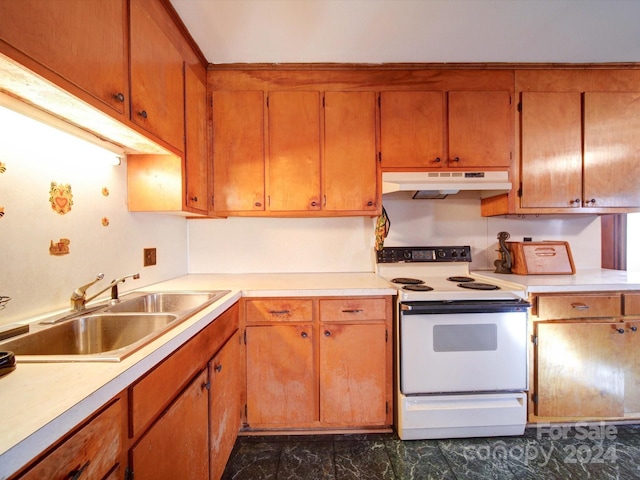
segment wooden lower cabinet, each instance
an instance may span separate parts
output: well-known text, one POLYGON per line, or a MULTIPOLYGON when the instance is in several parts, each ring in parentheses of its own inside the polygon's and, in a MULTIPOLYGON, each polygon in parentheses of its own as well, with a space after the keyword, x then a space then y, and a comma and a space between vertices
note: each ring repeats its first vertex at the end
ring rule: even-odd
POLYGON ((300 298, 247 299, 243 302, 246 325, 246 347, 247 391, 246 428, 252 430, 271 430, 295 429, 302 430, 388 428, 392 423, 392 394, 391 297, 360 297, 326 298, 300 298))
POLYGON ((137 480, 168 478, 182 478, 207 479, 209 474, 208 429, 208 370, 202 370, 168 409, 148 430, 134 447, 130 451, 130 465, 137 480))
POLYGON ((530 422, 591 420, 640 419, 640 318, 635 313, 635 294, 615 292, 542 295, 533 297, 532 333, 533 343, 532 352, 530 422), (628 301, 625 307, 625 297, 628 301))
POLYGON ((217 480, 221 478, 239 432, 241 421, 241 380, 240 337, 237 331, 219 352, 208 364, 210 387, 209 416, 209 438, 210 480, 217 480))
POLYGON ((112 478, 115 472, 123 471, 119 464, 123 447, 122 436, 122 430, 124 410, 123 401, 118 399, 88 421, 70 437, 55 448, 23 475, 16 477, 25 480, 64 480, 72 478, 112 478))

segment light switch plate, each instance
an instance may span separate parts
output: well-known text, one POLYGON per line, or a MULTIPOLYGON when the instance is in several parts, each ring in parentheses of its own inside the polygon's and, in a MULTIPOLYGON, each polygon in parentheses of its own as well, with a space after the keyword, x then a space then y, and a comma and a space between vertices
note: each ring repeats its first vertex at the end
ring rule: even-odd
POLYGON ((156 265, 156 248, 144 248, 143 259, 143 263, 145 267, 147 266, 151 266, 156 265))

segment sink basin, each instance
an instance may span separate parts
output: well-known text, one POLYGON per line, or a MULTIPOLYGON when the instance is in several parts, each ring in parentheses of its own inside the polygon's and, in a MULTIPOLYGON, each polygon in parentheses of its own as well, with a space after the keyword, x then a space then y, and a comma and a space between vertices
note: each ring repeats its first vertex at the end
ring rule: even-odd
POLYGON ((119 304, 92 308, 86 312, 79 312, 59 318, 42 321, 31 332, 0 342, 0 350, 13 352, 18 363, 49 362, 89 362, 93 361, 108 362, 117 362, 151 342, 195 313, 227 294, 230 291, 207 291, 205 292, 141 292, 125 295, 119 304))
POLYGON ((111 312, 147 312, 151 313, 180 312, 193 311, 197 309, 201 309, 230 292, 228 291, 208 291, 206 292, 165 292, 143 293, 136 293, 123 297, 120 303, 108 307, 106 311, 111 312))
POLYGON ((2 343, 2 350, 12 351, 18 357, 18 361, 77 361, 93 359, 102 361, 109 360, 117 361, 130 354, 159 335, 180 318, 174 314, 94 314, 66 321, 13 339, 2 343), (139 341, 145 339, 144 343, 139 341))

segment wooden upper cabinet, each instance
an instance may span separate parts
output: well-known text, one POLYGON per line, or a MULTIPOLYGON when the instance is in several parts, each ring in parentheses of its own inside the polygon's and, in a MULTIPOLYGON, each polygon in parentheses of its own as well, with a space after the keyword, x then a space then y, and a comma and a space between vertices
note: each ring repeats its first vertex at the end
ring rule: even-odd
POLYGON ((261 211, 265 209, 264 134, 264 95, 262 91, 215 91, 212 95, 212 107, 213 193, 214 211, 221 213, 239 211, 261 211))
POLYGON ((356 211, 375 212, 377 208, 376 194, 377 180, 375 98, 375 92, 326 92, 324 97, 325 119, 325 136, 323 172, 324 209, 332 211, 356 211))
POLYGON ((521 172, 522 188, 521 203, 522 207, 580 207, 582 203, 582 144, 581 95, 577 92, 522 92, 521 122, 522 128, 521 141, 522 161, 521 172))
MULTIPOLYGON (((4 0, 0 2, 0 38, 27 57, 17 57, 18 61, 33 69, 37 69, 37 64, 42 65, 66 81, 86 92, 120 114, 125 113, 128 102, 128 70, 126 44, 126 0, 22 0, 18 1, 4 0)), ((65 84, 60 84, 64 89, 69 87, 65 84)))
POLYGON ((208 178, 207 133, 206 84, 192 66, 186 66, 185 71, 185 133, 186 137, 185 154, 185 201, 187 208, 192 209, 199 213, 207 214, 208 209, 208 178))
POLYGON ((511 152, 513 125, 513 112, 510 91, 449 91, 448 96, 448 136, 449 142, 448 165, 454 167, 474 168, 493 167, 511 167, 511 152))
POLYGON ((383 168, 401 169, 450 167, 461 168, 510 167, 513 131, 513 113, 510 91, 383 91, 380 95, 380 137, 383 168))
POLYGON ((181 54, 164 31, 172 21, 169 16, 159 19, 154 17, 146 7, 146 0, 130 0, 130 51, 131 103, 131 121, 179 150, 184 152, 184 62, 181 54))
POLYGON ((270 211, 300 211, 321 209, 320 188, 320 92, 281 91, 279 92, 270 92, 268 98, 268 136, 269 140, 268 159, 268 187, 269 203, 268 207, 270 211))
POLYGON ((640 189, 638 185, 640 178, 640 108, 640 92, 586 92, 584 100, 584 206, 589 207, 640 207, 640 189))
POLYGON ((444 165, 444 135, 445 113, 445 97, 444 92, 432 91, 382 91, 380 95, 380 113, 381 117, 380 132, 380 138, 382 161, 382 167, 402 168, 431 167, 440 167, 444 165))

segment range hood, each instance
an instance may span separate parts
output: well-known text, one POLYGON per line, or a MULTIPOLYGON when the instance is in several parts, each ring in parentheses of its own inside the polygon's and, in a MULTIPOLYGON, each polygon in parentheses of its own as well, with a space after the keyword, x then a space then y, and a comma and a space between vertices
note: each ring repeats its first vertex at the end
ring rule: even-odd
POLYGON ((507 171, 472 171, 468 172, 460 171, 436 171, 434 172, 382 172, 382 193, 384 194, 402 191, 408 191, 419 192, 413 198, 438 198, 463 191, 477 191, 489 194, 484 196, 490 196, 511 191, 512 185, 509 181, 507 171))

